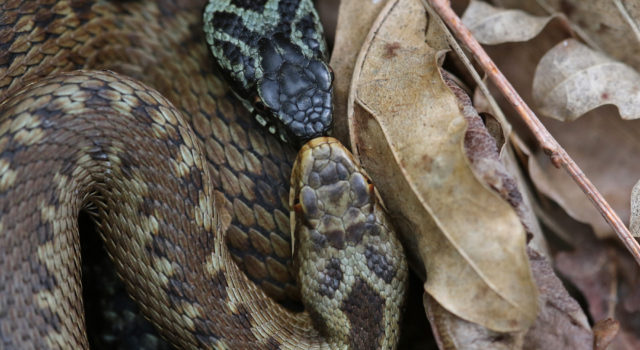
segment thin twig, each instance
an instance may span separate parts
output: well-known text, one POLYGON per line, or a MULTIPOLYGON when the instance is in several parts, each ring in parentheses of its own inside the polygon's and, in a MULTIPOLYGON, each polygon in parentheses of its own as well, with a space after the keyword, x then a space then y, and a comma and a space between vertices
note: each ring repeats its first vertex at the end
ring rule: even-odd
POLYGON ((461 20, 450 7, 448 0, 429 0, 429 2, 458 39, 467 46, 474 56, 476 60, 518 113, 533 133, 544 151, 549 156, 556 167, 562 167, 566 170, 613 229, 640 266, 640 246, 619 217, 579 167, 547 130, 529 107, 520 96, 466 27, 462 24, 461 20))

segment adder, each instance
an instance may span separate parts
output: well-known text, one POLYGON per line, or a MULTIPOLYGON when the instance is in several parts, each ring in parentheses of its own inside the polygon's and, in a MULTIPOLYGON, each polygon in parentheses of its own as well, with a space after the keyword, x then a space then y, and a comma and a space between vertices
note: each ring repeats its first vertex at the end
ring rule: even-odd
POLYGON ((202 0, 161 1, 33 1, 7 0, 0 2, 0 346, 5 349, 88 348, 81 294, 78 212, 89 211, 121 278, 145 315, 168 340, 179 348, 285 349, 348 348, 356 349, 395 348, 398 339, 400 311, 407 279, 406 262, 369 178, 337 140, 323 137, 330 127, 330 76, 316 14, 309 0, 213 1, 205 8, 202 0), (295 280, 299 281, 305 312, 294 313, 272 300, 296 294, 295 280), (297 272, 288 271, 288 260, 292 253, 297 272), (307 140, 293 163, 295 148, 307 140), (216 71, 210 50, 218 60, 216 71))

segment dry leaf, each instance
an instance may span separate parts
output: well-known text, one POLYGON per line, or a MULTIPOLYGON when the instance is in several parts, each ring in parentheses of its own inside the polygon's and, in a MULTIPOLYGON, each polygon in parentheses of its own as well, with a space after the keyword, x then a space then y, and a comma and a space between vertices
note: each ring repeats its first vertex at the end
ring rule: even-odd
MULTIPOLYGON (((543 123, 583 170, 613 208, 625 222, 629 221, 629 194, 640 173, 640 163, 627 155, 640 153, 640 121, 625 121, 614 116, 616 112, 612 106, 603 106, 570 123, 562 123, 549 118, 540 118, 543 123)), ((536 152, 530 161, 529 172, 537 190, 554 199, 575 219, 590 224, 601 238, 613 234, 610 227, 572 180, 564 171, 556 168, 550 163, 546 154, 539 150, 535 151, 537 142, 532 139, 528 130, 498 91, 494 95, 507 115, 514 117, 510 119, 516 133, 536 152)), ((531 84, 538 61, 550 49, 569 35, 559 21, 551 21, 537 37, 525 43, 510 43, 487 47, 487 50, 499 68, 528 104, 532 105, 531 84)))
POLYGON ((640 3, 632 0, 505 0, 494 0, 494 2, 504 7, 519 8, 532 13, 545 15, 555 11, 563 13, 575 26, 580 33, 581 37, 593 47, 605 52, 610 56, 640 70, 640 40, 638 36, 638 27, 640 23, 640 3))
POLYGON ((334 71, 334 121, 333 136, 340 140, 344 145, 350 145, 347 115, 347 103, 353 70, 357 56, 373 22, 384 5, 385 1, 355 0, 341 1, 339 11, 334 47, 332 52, 330 65, 334 71))
POLYGON ((372 176, 408 246, 419 248, 409 252, 410 258, 423 260, 428 276, 425 289, 444 307, 458 316, 496 331, 514 331, 526 329, 535 319, 537 311, 537 295, 526 255, 524 230, 512 208, 478 180, 470 169, 463 146, 467 124, 458 107, 456 99, 440 76, 438 62, 442 52, 426 44, 425 32, 437 36, 437 31, 427 27, 427 17, 420 0, 394 0, 385 7, 373 28, 356 65, 352 92, 357 94, 351 121, 352 143, 363 164, 372 176))
MULTIPOLYGON (((548 23, 538 35, 530 40, 525 42, 513 42, 496 45, 486 46, 485 49, 501 71, 518 92, 529 105, 533 107, 531 95, 532 82, 537 65, 544 54, 559 42, 571 36, 571 34, 566 27, 561 21, 555 20, 548 23)), ((489 84, 492 89, 493 95, 498 101, 504 112, 509 116, 515 116, 515 118, 509 118, 509 120, 518 134, 522 134, 521 120, 510 105, 493 85, 489 84)))
POLYGON ((599 48, 614 58, 632 66, 636 69, 640 69, 640 41, 638 35, 638 26, 640 22, 640 3, 632 0, 553 0, 551 2, 553 7, 566 13, 570 20, 577 24, 595 44, 599 48))
MULTIPOLYGON (((533 236, 527 245, 546 257, 550 257, 549 249, 541 228, 531 203, 532 196, 528 178, 526 178, 515 156, 512 145, 506 142, 506 137, 510 137, 510 141, 517 137, 517 135, 505 135, 499 121, 490 114, 484 111, 483 116, 484 126, 486 131, 495 142, 499 150, 498 155, 498 160, 504 165, 505 173, 512 174, 521 199, 516 202, 510 202, 518 214, 522 223, 527 231, 528 236, 533 236)), ((477 89, 475 90, 473 107, 478 108, 476 101, 481 101, 485 109, 489 108, 483 94, 477 89)), ((470 147, 465 143, 466 154, 469 156, 470 152, 470 147)), ((509 198, 503 195, 504 200, 509 201, 509 198)), ((470 120, 469 124, 474 124, 470 120)), ((475 173, 477 171, 474 166, 475 173)))
MULTIPOLYGON (((535 235, 542 239, 542 233, 528 204, 528 200, 524 200, 523 195, 519 189, 518 182, 507 169, 500 156, 495 138, 489 132, 482 119, 474 107, 469 96, 451 79, 451 75, 445 72, 444 79, 447 86, 455 95, 459 108, 468 124, 464 140, 464 147, 465 153, 470 163, 470 167, 478 179, 497 193, 513 207, 525 229, 529 238, 535 235)), ((539 244, 544 247, 544 242, 539 244)))
POLYGON ((603 54, 593 50, 573 39, 568 39, 558 44, 543 56, 537 68, 533 81, 533 98, 539 106, 539 110, 546 115, 564 121, 572 121, 589 111, 604 104, 613 104, 617 106, 622 119, 635 119, 640 118, 640 75, 634 69, 603 54))
MULTIPOLYGON (((539 293, 539 303, 541 309, 534 325, 528 332, 499 333, 491 331, 479 325, 464 320, 447 311, 426 294, 423 301, 434 334, 441 349, 565 349, 590 349, 593 341, 593 337, 585 315, 576 301, 569 295, 545 258, 549 256, 544 239, 538 227, 535 233, 528 252, 539 293)), ((537 221, 529 219, 533 214, 524 200, 513 178, 499 160, 497 147, 472 105, 468 96, 445 75, 445 81, 456 96, 460 107, 469 125, 465 137, 465 150, 470 160, 473 171, 514 207, 525 227, 532 225, 537 226, 537 221)))
POLYGON ((531 15, 523 11, 517 10, 500 8, 494 7, 482 1, 472 0, 466 10, 462 18, 462 22, 467 26, 474 36, 480 43, 490 45, 508 42, 514 42, 527 41, 539 34, 550 20, 554 18, 553 16, 540 17, 531 15))
POLYGON ((559 349, 586 350, 592 348, 593 336, 586 316, 578 304, 568 293, 554 272, 551 266, 543 256, 529 248, 528 252, 537 286, 540 292, 539 301, 541 308, 535 323, 528 331, 505 333, 492 332, 480 326, 461 319, 450 313, 439 305, 426 292, 423 301, 432 329, 440 350, 497 349, 529 349, 533 350, 544 349, 559 349))

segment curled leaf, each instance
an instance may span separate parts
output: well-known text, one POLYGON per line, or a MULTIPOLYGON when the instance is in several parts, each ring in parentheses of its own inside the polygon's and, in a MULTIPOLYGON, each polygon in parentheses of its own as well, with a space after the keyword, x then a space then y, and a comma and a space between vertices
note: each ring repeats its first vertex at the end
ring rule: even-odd
POLYGON ((462 18, 462 22, 467 26, 477 40, 483 44, 494 45, 509 42, 518 42, 527 41, 533 38, 541 32, 546 25, 555 16, 540 17, 531 15, 521 10, 506 9, 494 7, 482 1, 472 0, 466 10, 462 18))
POLYGON ((389 2, 374 25, 356 63, 352 85, 351 137, 355 152, 378 186, 396 226, 401 232, 414 264, 423 264, 428 276, 424 289, 442 306, 459 317, 495 331, 514 331, 527 329, 535 320, 537 312, 537 295, 525 249, 525 232, 513 208, 479 180, 470 168, 463 146, 467 125, 455 96, 443 81, 438 63, 442 57, 442 51, 427 44, 439 42, 436 37, 430 38, 424 35, 443 35, 432 27, 420 0, 395 0, 389 2))
POLYGON ((577 34, 592 47, 606 53, 610 56, 629 65, 637 70, 640 70, 640 42, 638 38, 638 23, 640 23, 640 8, 637 1, 627 0, 543 0, 492 0, 504 7, 517 8, 533 13, 544 14, 555 11, 564 15, 570 22, 577 34))
POLYGON ((533 82, 533 98, 540 107, 540 111, 546 115, 564 121, 572 121, 589 111, 605 104, 612 104, 616 106, 622 118, 627 120, 640 118, 640 74, 630 67, 588 47, 573 39, 568 39, 558 44, 543 56, 536 70, 533 82))

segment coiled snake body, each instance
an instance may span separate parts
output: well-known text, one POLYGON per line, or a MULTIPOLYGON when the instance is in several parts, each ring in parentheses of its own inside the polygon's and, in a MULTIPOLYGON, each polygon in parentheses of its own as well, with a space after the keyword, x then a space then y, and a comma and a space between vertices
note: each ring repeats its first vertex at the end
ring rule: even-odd
POLYGON ((307 312, 292 313, 273 301, 247 275, 276 298, 296 293, 286 267, 289 251, 289 178, 294 151, 263 131, 233 99, 211 69, 211 60, 201 27, 202 0, 130 2, 42 1, 0 1, 0 346, 7 349, 87 348, 81 293, 77 213, 83 209, 91 211, 119 273, 142 310, 167 339, 180 348, 392 348, 398 337, 398 318, 407 271, 400 246, 392 234, 368 180, 346 151, 331 139, 315 139, 303 147, 293 170, 291 199, 296 237, 294 252, 307 312), (247 274, 232 262, 234 257, 247 274))

